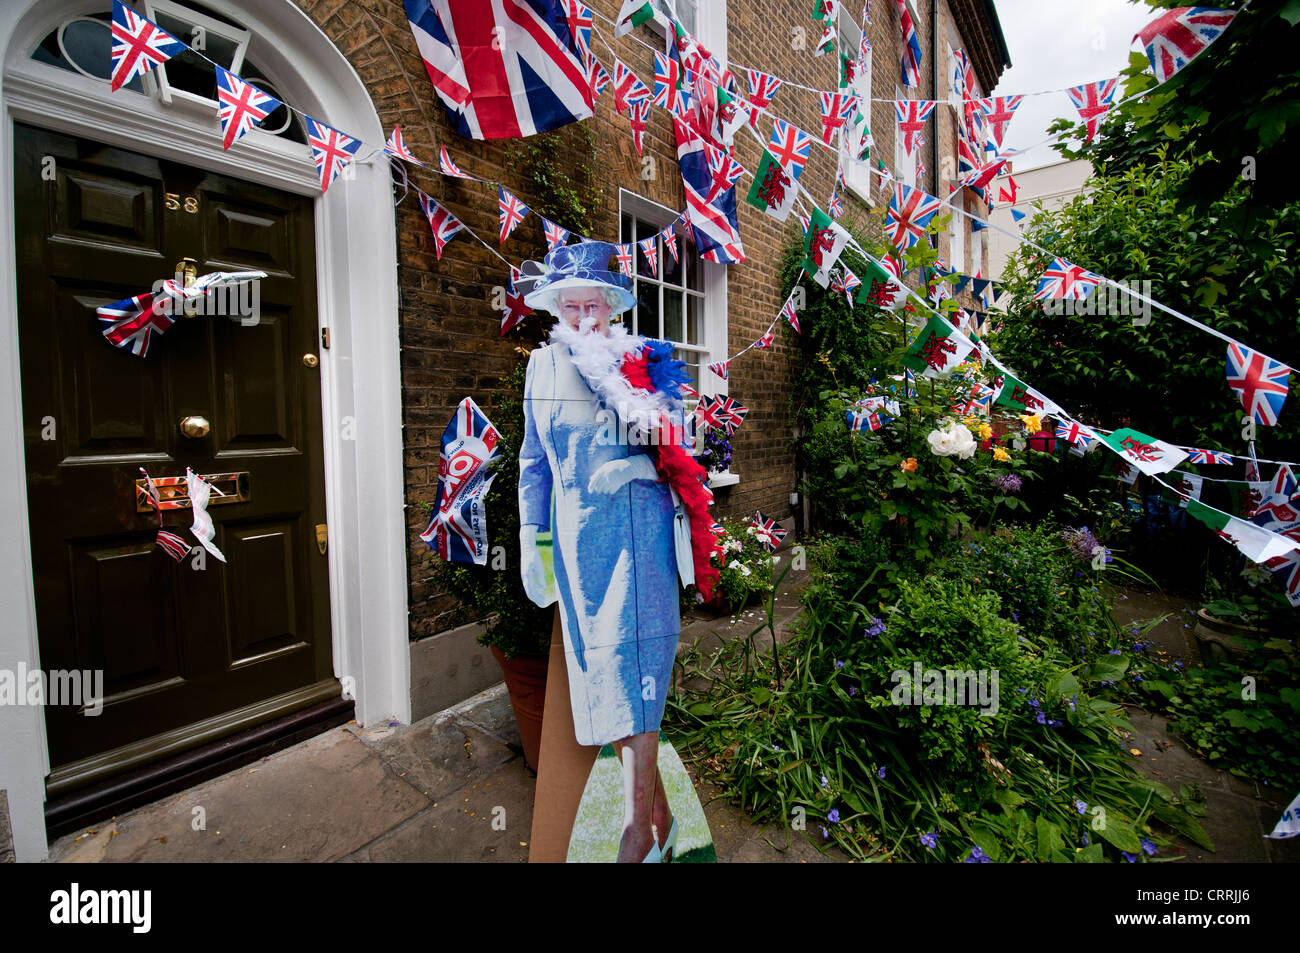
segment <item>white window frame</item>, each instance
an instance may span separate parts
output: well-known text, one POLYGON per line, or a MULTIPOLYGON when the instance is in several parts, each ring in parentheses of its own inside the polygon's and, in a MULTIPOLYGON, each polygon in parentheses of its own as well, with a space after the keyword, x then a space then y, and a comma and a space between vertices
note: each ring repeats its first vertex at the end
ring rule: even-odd
POLYGON ((966 245, 965 241, 966 221, 966 215, 962 214, 966 208, 965 196, 958 192, 953 203, 954 209, 952 214, 950 246, 950 258, 949 267, 963 274, 967 273, 966 268, 966 245))
MULTIPOLYGON (((861 107, 866 112, 864 124, 846 127, 842 138, 843 164, 846 187, 860 199, 870 205, 874 204, 871 194, 871 167, 869 162, 859 161, 856 157, 861 151, 865 140, 871 138, 872 85, 873 71, 872 64, 873 52, 869 50, 864 67, 852 89, 862 97, 861 107)), ((862 37, 862 30, 852 16, 839 17, 838 34, 839 43, 843 46, 846 40, 852 40, 852 50, 855 55, 859 51, 862 37)))
MULTIPOLYGON (((248 31, 209 17, 183 4, 169 0, 145 0, 144 16, 158 23, 158 12, 186 21, 193 26, 202 28, 206 33, 220 36, 234 43, 235 49, 232 62, 227 69, 240 76, 250 36, 248 31)), ((208 112, 217 104, 217 100, 206 98, 169 85, 166 62, 145 74, 145 81, 158 96, 161 102, 167 105, 183 105, 197 112, 208 112)), ((179 37, 188 45, 192 40, 187 37, 179 37)))

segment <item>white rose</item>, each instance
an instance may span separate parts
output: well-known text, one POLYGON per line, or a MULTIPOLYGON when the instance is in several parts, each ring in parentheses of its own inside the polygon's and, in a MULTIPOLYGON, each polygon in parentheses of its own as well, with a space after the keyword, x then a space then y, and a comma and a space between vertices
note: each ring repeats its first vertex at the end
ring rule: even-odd
POLYGON ((927 441, 932 452, 938 456, 949 456, 956 455, 963 459, 968 459, 973 456, 977 448, 977 444, 969 429, 964 424, 953 422, 943 429, 936 429, 927 436, 927 441))

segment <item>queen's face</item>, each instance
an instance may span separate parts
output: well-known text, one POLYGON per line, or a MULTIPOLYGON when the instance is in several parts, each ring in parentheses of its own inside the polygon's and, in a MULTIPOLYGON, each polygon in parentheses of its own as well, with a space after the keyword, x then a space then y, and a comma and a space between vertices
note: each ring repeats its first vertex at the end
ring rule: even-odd
POLYGON ((559 317, 571 328, 579 331, 582 321, 591 318, 595 320, 595 326, 592 330, 603 335, 608 335, 612 310, 602 290, 596 287, 561 290, 555 299, 559 310, 559 317))

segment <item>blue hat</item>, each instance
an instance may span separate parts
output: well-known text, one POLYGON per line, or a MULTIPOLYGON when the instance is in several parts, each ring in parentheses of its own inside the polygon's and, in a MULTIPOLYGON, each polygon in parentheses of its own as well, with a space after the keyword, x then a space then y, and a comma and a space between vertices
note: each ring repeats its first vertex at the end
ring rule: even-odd
POLYGON ((515 290, 524 294, 525 304, 533 308, 542 308, 558 315, 555 294, 566 289, 596 287, 613 290, 620 295, 620 303, 611 306, 613 314, 621 313, 634 306, 636 300, 631 291, 633 279, 619 272, 611 272, 608 265, 615 252, 615 246, 607 242, 586 241, 576 244, 558 246, 547 254, 544 262, 526 261, 521 268, 522 276, 515 281, 515 290))

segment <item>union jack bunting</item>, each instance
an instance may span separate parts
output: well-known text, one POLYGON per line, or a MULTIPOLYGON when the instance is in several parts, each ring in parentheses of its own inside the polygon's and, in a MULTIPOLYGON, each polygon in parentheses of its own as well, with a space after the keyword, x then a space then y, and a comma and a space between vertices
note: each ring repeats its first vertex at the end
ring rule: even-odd
POLYGON ((320 180, 323 194, 355 155, 361 146, 361 142, 307 115, 306 122, 309 141, 320 180))
MULTIPOLYGON (((999 197, 999 201, 1009 203, 1013 205, 1017 203, 1018 189, 1018 185, 1013 176, 1008 175, 1005 184, 1000 188, 999 197)), ((1021 213, 1022 218, 1025 213, 1021 213)))
POLYGON ((770 349, 774 347, 774 332, 768 331, 759 338, 753 345, 755 349, 770 349))
POLYGON ((713 173, 709 170, 702 137, 682 117, 673 117, 674 134, 677 142, 678 161, 686 198, 686 207, 683 213, 689 220, 691 238, 703 259, 721 264, 734 264, 746 260, 740 237, 736 204, 736 190, 734 186, 718 194, 711 202, 708 198, 713 182, 713 173))
POLYGON ((785 81, 769 74, 751 69, 747 71, 750 91, 749 100, 757 109, 766 109, 779 89, 785 81))
POLYGON ((507 190, 498 185, 500 226, 499 233, 499 243, 503 244, 516 228, 523 222, 530 211, 529 207, 507 190))
POLYGON ((648 264, 651 273, 657 280, 659 273, 657 243, 656 237, 653 236, 637 243, 639 246, 648 264))
POLYGON ((635 272, 635 260, 632 242, 625 244, 615 244, 615 254, 620 272, 629 277, 633 277, 635 272))
POLYGON ((800 326, 798 318, 798 310, 795 305, 793 290, 781 310, 780 315, 786 319, 794 329, 796 333, 800 333, 800 326))
POLYGON ((1263 565, 1272 573, 1274 577, 1284 588, 1288 600, 1292 606, 1300 607, 1300 546, 1296 550, 1286 555, 1267 560, 1263 565))
POLYGON ((445 245, 464 227, 447 208, 420 192, 419 199, 421 207, 429 223, 435 242, 436 255, 439 261, 445 245))
POLYGON ((615 59, 615 67, 613 83, 616 109, 620 114, 627 114, 630 105, 640 102, 649 101, 652 96, 651 90, 620 60, 615 59))
POLYGON ((909 249, 916 244, 925 236, 927 226, 942 207, 941 201, 919 189, 912 188, 897 182, 886 215, 885 230, 892 243, 901 250, 909 249))
POLYGON ((710 528, 712 533, 716 536, 724 536, 728 535, 724 525, 721 523, 716 521, 712 523, 710 528))
POLYGON ((726 432, 728 436, 733 435, 742 423, 749 410, 731 397, 715 397, 715 412, 719 422, 718 426, 726 432))
POLYGON ((400 125, 396 125, 385 145, 385 152, 404 161, 423 167, 424 165, 409 150, 405 143, 400 125))
POLYGON ((185 50, 185 44, 147 19, 138 15, 120 0, 113 0, 111 90, 116 91, 185 50))
POLYGON ((902 35, 901 76, 904 87, 913 88, 920 86, 920 69, 922 58, 921 45, 915 29, 911 15, 906 6, 904 0, 896 0, 900 15, 900 24, 902 35))
POLYGON ((852 305, 852 292, 861 286, 861 280, 850 270, 846 267, 842 271, 838 269, 832 273, 830 280, 830 287, 832 291, 845 294, 851 308, 852 305))
POLYGON ((867 411, 862 411, 850 409, 846 411, 846 421, 852 434, 868 430, 874 432, 881 428, 882 422, 878 413, 867 411))
POLYGON ((1212 465, 1216 464, 1229 465, 1234 464, 1234 457, 1229 454, 1210 450, 1193 448, 1189 450, 1191 463, 1212 465))
POLYGON ((730 360, 726 361, 711 363, 707 366, 709 370, 724 380, 728 379, 729 366, 730 360))
POLYGON ((1052 265, 1046 270, 1041 278, 1034 296, 1034 300, 1057 299, 1084 300, 1102 280, 1101 277, 1058 257, 1054 259, 1052 265))
POLYGON ((544 233, 548 248, 548 252, 568 242, 571 234, 570 231, 543 217, 543 221, 544 233))
POLYGON ((978 190, 984 190, 1001 172, 1008 160, 1004 158, 994 161, 961 177, 959 181, 961 185, 978 190))
POLYGON ((1096 434, 1088 428, 1072 420, 1058 421, 1056 429, 1056 437, 1085 449, 1096 439, 1096 434))
POLYGON ((781 119, 775 119, 768 150, 790 176, 797 180, 809 158, 812 140, 810 135, 781 119))
POLYGON ((665 54, 655 51, 655 82, 653 94, 653 103, 675 113, 685 106, 683 101, 689 95, 681 86, 681 69, 680 64, 665 54))
POLYGON ((1245 410, 1253 415, 1254 422, 1271 426, 1276 424, 1288 391, 1288 382, 1291 368, 1261 353, 1234 342, 1228 345, 1226 370, 1229 387, 1238 395, 1245 410))
POLYGON ((663 229, 659 235, 663 242, 665 248, 671 255, 675 263, 679 263, 678 238, 676 233, 674 224, 670 224, 663 229))
POLYGON ((103 336, 116 347, 129 349, 136 357, 146 357, 154 335, 161 336, 174 322, 170 298, 166 295, 149 292, 129 298, 96 309, 103 336))
POLYGON ((612 80, 608 72, 593 52, 589 49, 583 49, 583 60, 585 73, 589 87, 592 93, 593 104, 604 90, 611 85, 612 80))
POLYGON ((932 101, 900 100, 894 103, 896 116, 903 138, 906 154, 910 156, 919 144, 917 140, 936 104, 932 101))
POLYGON ((643 141, 651 104, 648 100, 633 102, 630 106, 629 120, 634 139, 634 143, 639 155, 643 153, 643 141))
POLYGON ((838 192, 833 193, 828 204, 828 212, 832 217, 837 219, 844 214, 844 207, 838 192))
POLYGON ((846 120, 846 114, 851 115, 856 106, 856 97, 840 93, 826 92, 821 92, 820 97, 822 128, 822 139, 825 144, 831 144, 835 133, 841 130, 846 120))
POLYGON ((1023 96, 1009 96, 984 99, 979 101, 980 108, 987 120, 991 134, 991 138, 1000 149, 1002 145, 1006 128, 1012 119, 1015 112, 1023 100, 1023 96))
POLYGON ((1133 39, 1140 39, 1158 83, 1164 83, 1201 53, 1226 30, 1236 15, 1236 11, 1194 6, 1177 8, 1166 12, 1146 25, 1133 39))
POLYGON ((787 536, 787 531, 781 528, 776 520, 766 518, 760 511, 756 511, 750 525, 755 529, 755 536, 768 552, 772 552, 778 548, 781 542, 787 536))
POLYGON ((445 560, 486 565, 488 553, 488 529, 483 499, 495 477, 494 463, 501 455, 500 434, 470 397, 459 404, 440 440, 439 479, 432 517, 421 538, 445 560))
POLYGON ((461 171, 451 157, 445 145, 440 146, 440 171, 445 174, 460 178, 478 181, 473 177, 461 171))
POLYGON ((1300 547, 1300 502, 1296 494, 1297 482, 1289 465, 1282 464, 1279 468, 1272 483, 1262 485, 1266 495, 1250 517, 1253 523, 1278 533, 1297 539, 1297 546, 1300 547))
POLYGON ((1118 77, 1070 88, 1066 91, 1086 126, 1086 141, 1091 142, 1095 135, 1101 118, 1111 107, 1118 80, 1118 77))
POLYGON ((593 25, 593 15, 590 9, 578 0, 562 0, 569 29, 571 35, 583 50, 589 51, 593 25))
POLYGON ((978 413, 988 414, 991 402, 997 391, 994 387, 976 383, 964 398, 959 398, 953 407, 954 411, 966 416, 978 413))
POLYGON ((501 323, 500 335, 502 336, 519 324, 533 310, 524 303, 524 295, 516 291, 515 283, 523 275, 517 267, 510 265, 510 282, 505 299, 505 306, 501 323))
POLYGON ((177 562, 182 560, 190 553, 190 546, 184 538, 160 528, 157 532, 155 540, 157 546, 161 548, 177 562))
POLYGON ((694 416, 697 426, 712 429, 721 429, 723 425, 718 411, 721 401, 716 397, 702 397, 696 405, 694 416))
POLYGON ((279 100, 265 93, 217 65, 216 72, 219 108, 218 115, 223 135, 223 149, 229 149, 232 144, 256 124, 261 122, 282 104, 279 100))
POLYGON ((700 395, 695 389, 683 381, 679 386, 679 392, 681 397, 685 399, 699 399, 700 395))

